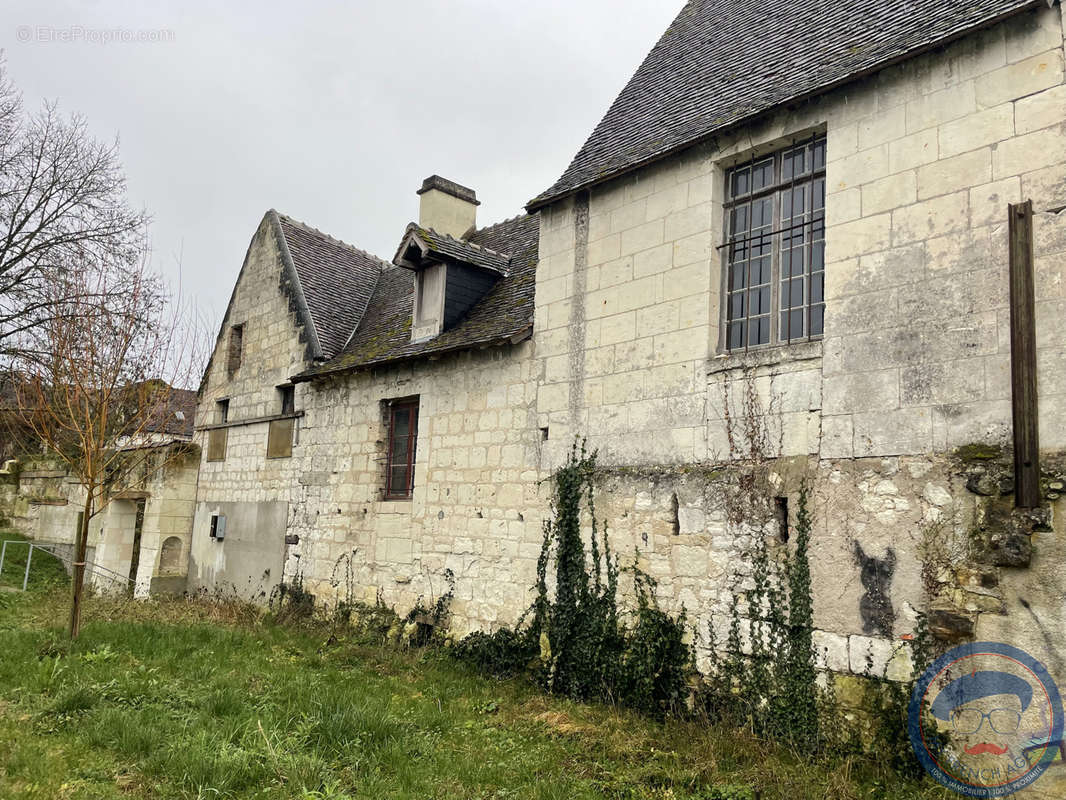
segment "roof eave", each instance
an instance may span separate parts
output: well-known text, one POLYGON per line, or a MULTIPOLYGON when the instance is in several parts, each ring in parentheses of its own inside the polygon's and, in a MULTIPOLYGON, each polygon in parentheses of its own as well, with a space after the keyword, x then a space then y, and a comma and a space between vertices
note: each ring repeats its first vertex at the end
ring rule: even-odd
POLYGON ((394 266, 413 272, 419 272, 432 265, 442 263, 462 264, 475 269, 479 269, 499 277, 508 277, 511 273, 507 269, 473 262, 439 251, 433 244, 420 235, 420 229, 412 223, 408 227, 392 262, 394 266), (420 251, 419 261, 415 262, 408 257, 408 253, 414 247, 420 251))
POLYGON ((487 349, 491 347, 517 344, 531 337, 533 324, 530 322, 514 333, 490 338, 479 342, 465 343, 442 349, 415 353, 394 357, 362 362, 356 364, 340 366, 327 370, 306 371, 291 377, 293 383, 311 382, 315 380, 337 376, 343 374, 364 371, 378 367, 395 365, 420 360, 431 360, 458 352, 487 349))
POLYGON ((803 102, 911 59, 945 46, 974 33, 990 28, 1012 17, 1039 6, 1053 7, 1058 0, 1032 0, 1026 3, 931 43, 927 43, 898 56, 878 63, 790 98, 753 114, 741 117, 732 122, 682 143, 653 154, 643 159, 594 179, 555 193, 545 193, 529 201, 525 206, 527 213, 533 214, 550 205, 575 195, 579 192, 599 186, 682 152, 715 137, 779 111, 782 107, 803 102))

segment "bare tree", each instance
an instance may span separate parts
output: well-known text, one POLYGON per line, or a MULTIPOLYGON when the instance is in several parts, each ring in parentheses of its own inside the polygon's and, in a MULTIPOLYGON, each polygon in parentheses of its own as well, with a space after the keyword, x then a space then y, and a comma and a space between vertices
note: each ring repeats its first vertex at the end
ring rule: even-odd
POLYGON ((118 270, 97 262, 61 272, 62 279, 41 290, 51 309, 36 335, 40 350, 18 355, 10 375, 14 396, 13 422, 30 431, 48 453, 62 461, 84 491, 83 511, 76 537, 69 632, 73 639, 79 632, 88 535, 91 519, 107 507, 111 491, 135 473, 166 468, 166 439, 159 436, 159 422, 172 415, 174 387, 194 386, 199 379, 206 351, 204 329, 164 288, 160 279, 147 271, 147 257, 142 257, 132 269, 123 264, 118 270))
MULTIPOLYGON (((146 213, 133 210, 127 205, 125 179, 118 160, 117 142, 106 144, 91 137, 82 116, 61 116, 55 103, 46 103, 37 114, 24 111, 21 95, 8 77, 5 61, 0 52, 0 362, 17 354, 38 353, 43 349, 35 335, 42 323, 46 322, 71 298, 55 293, 56 285, 83 291, 91 281, 62 279, 62 273, 106 263, 111 268, 134 264, 146 244, 146 213)), ((96 286, 95 290, 113 290, 115 286, 96 286)))

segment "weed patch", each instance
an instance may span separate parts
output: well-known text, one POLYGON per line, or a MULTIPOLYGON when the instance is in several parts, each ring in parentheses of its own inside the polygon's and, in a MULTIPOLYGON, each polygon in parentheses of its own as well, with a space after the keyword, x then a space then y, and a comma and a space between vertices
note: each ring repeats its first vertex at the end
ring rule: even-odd
POLYGON ((677 719, 662 721, 613 705, 587 705, 559 695, 547 695, 526 680, 485 679, 438 648, 400 648, 384 632, 402 627, 404 619, 371 606, 343 627, 325 619, 281 625, 262 612, 204 597, 145 602, 89 598, 81 638, 70 644, 60 627, 68 597, 62 583, 54 592, 42 590, 20 595, 10 614, 0 611, 0 798, 126 800, 133 798, 210 798, 214 800, 352 800, 363 797, 416 798, 533 798, 662 800, 807 798, 921 800, 947 796, 928 781, 909 780, 871 762, 806 757, 723 724, 677 719))

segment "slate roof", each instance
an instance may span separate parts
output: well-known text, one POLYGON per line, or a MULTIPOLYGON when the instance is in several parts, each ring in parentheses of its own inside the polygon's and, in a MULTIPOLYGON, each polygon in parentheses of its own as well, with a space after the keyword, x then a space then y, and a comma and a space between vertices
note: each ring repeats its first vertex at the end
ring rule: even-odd
POLYGON ((197 399, 197 391, 170 387, 166 404, 161 406, 146 422, 144 428, 146 432, 176 435, 192 439, 197 399))
POLYGON ((351 340, 336 357, 297 376, 294 380, 306 380, 328 374, 467 349, 491 346, 517 340, 529 333, 533 323, 535 272, 538 254, 539 223, 536 215, 523 215, 474 232, 469 243, 509 256, 509 270, 456 326, 429 340, 416 343, 410 341, 413 304, 413 272, 395 265, 381 274, 376 289, 351 340))
MULTIPOLYGON (((162 384, 162 390, 152 390, 147 393, 147 402, 156 403, 143 423, 143 432, 175 435, 191 439, 194 431, 194 420, 198 394, 196 390, 183 389, 162 384)), ((0 412, 17 410, 18 405, 18 396, 12 374, 0 374, 0 412)), ((128 385, 119 395, 129 392, 136 394, 142 383, 128 385)), ((148 384, 159 386, 159 381, 149 381, 148 384)))
MULTIPOLYGON (((510 261, 510 256, 479 245, 474 241, 476 234, 469 240, 458 240, 449 235, 439 233, 433 229, 421 227, 414 223, 409 223, 404 238, 404 243, 412 233, 428 246, 430 252, 446 259, 452 259, 503 274, 507 273, 510 261)), ((401 252, 405 244, 401 244, 401 252)))
POLYGON ((768 3, 763 0, 690 0, 637 70, 558 181, 526 206, 532 211, 556 199, 655 160, 780 105, 811 96, 984 27, 1021 10, 1044 4, 1047 0, 795 0, 785 3, 768 3))
POLYGON ((343 347, 365 311, 382 271, 392 267, 388 262, 334 238, 310 226, 272 210, 276 215, 286 247, 299 281, 321 350, 320 357, 327 359, 337 354, 343 347))

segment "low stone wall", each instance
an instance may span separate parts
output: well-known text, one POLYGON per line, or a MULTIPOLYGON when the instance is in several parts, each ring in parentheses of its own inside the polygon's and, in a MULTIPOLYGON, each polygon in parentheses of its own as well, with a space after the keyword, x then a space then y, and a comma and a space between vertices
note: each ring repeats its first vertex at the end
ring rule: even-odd
POLYGON ((10 474, 0 474, 0 525, 4 525, 9 524, 14 513, 14 508, 18 490, 18 480, 16 475, 10 474))

